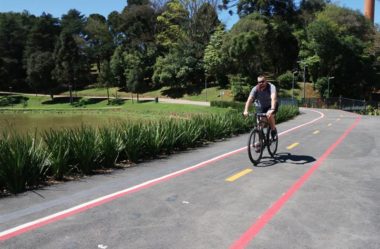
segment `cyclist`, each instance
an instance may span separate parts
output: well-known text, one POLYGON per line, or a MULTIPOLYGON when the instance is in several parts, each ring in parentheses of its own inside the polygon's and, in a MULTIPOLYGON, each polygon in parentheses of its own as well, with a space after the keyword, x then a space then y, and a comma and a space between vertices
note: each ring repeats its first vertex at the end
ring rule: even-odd
POLYGON ((277 132, 275 124, 275 115, 278 109, 278 105, 276 87, 272 84, 267 81, 264 75, 260 75, 257 79, 258 84, 252 89, 246 102, 244 112, 244 116, 248 116, 248 110, 254 100, 257 104, 257 108, 258 108, 257 112, 266 113, 267 115, 268 121, 271 128, 271 133, 272 139, 276 139, 277 132))

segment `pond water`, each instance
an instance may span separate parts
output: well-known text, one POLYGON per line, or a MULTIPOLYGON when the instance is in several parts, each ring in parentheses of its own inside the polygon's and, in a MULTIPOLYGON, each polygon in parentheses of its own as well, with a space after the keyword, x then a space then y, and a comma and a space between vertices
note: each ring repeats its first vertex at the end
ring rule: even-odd
POLYGON ((39 132, 52 129, 72 128, 79 127, 82 125, 86 125, 94 127, 100 127, 116 125, 121 122, 131 120, 127 113, 112 114, 100 113, 50 113, 0 113, 0 133, 11 131, 18 133, 39 132))

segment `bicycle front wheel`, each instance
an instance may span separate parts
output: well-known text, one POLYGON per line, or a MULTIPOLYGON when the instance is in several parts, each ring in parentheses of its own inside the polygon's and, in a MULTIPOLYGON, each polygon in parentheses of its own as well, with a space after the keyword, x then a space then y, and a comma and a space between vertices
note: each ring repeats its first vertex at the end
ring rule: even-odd
POLYGON ((278 134, 273 138, 271 135, 271 129, 268 129, 267 136, 268 145, 267 146, 268 151, 272 158, 273 157, 274 157, 277 151, 278 145, 278 134))
POLYGON ((263 140, 261 133, 257 128, 253 128, 249 136, 248 143, 248 153, 250 161, 256 166, 259 163, 261 159, 264 147, 263 140))

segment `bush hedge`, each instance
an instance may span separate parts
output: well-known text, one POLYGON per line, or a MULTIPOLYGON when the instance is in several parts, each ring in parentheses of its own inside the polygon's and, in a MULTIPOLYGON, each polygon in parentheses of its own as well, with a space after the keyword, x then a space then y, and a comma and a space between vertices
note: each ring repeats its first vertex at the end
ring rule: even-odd
MULTIPOLYGON (((59 180, 71 175, 91 175, 99 169, 114 168, 119 162, 136 163, 140 161, 183 150, 190 147, 194 147, 209 141, 213 141, 249 131, 254 123, 253 118, 244 118, 239 110, 230 110, 227 114, 197 115, 187 119, 165 119, 143 123, 124 123, 117 126, 98 129, 85 126, 75 129, 53 130, 45 132, 38 138, 34 135, 29 134, 24 136, 4 134, 0 144, 0 192, 17 193, 45 184, 47 179, 54 179, 59 180)), ((298 114, 298 107, 282 106, 279 111, 277 118, 279 122, 289 119, 298 114)), ((238 109, 242 106, 235 105, 238 109)))

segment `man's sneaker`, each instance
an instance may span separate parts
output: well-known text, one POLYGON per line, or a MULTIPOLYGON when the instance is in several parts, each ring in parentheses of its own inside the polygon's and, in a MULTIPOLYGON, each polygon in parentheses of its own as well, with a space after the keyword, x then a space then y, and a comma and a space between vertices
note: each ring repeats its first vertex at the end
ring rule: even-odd
POLYGON ((273 141, 275 141, 277 138, 277 130, 275 129, 276 130, 271 130, 271 136, 273 141))
POLYGON ((259 153, 261 149, 261 146, 259 142, 257 142, 254 144, 255 152, 258 153, 259 153))

